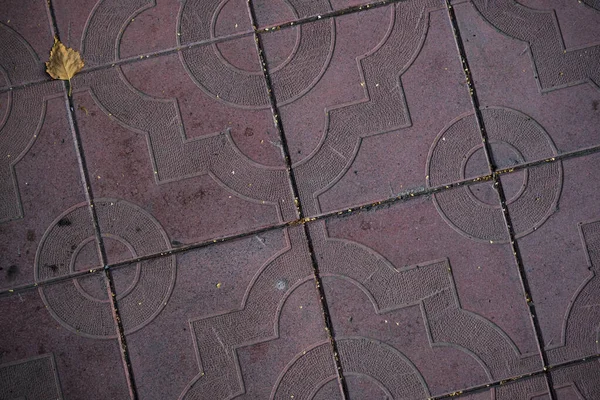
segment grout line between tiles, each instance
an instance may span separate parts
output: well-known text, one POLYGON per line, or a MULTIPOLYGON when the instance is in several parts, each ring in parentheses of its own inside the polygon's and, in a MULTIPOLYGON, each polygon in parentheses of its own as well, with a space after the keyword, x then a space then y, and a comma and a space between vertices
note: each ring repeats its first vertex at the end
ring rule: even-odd
POLYGON ((439 395, 431 397, 431 398, 427 400, 439 400, 451 398, 460 398, 460 397, 484 392, 494 388, 513 383, 522 380, 526 380, 533 377, 545 375, 547 373, 543 370, 501 380, 486 384, 476 386, 466 389, 444 394, 439 395))
MULTIPOLYGON (((255 32, 248 31, 210 39, 193 42, 185 45, 174 47, 124 58, 113 61, 114 62, 105 63, 85 68, 77 74, 81 75, 105 69, 113 68, 117 66, 132 64, 153 57, 158 57, 173 54, 188 49, 201 46, 216 44, 245 37, 252 36, 255 32)), ((0 94, 11 91, 47 83, 53 80, 49 78, 49 79, 33 81, 12 86, 0 88, 0 94)), ((57 28, 55 25, 55 32, 57 28)))
POLYGON ((566 152, 557 155, 549 158, 537 160, 532 161, 520 164, 514 166, 496 170, 493 174, 500 175, 510 173, 521 170, 530 168, 549 163, 563 161, 572 158, 580 157, 589 155, 594 154, 600 152, 600 145, 596 145, 588 148, 566 152))
POLYGON ((464 73, 478 127, 480 132, 489 168, 492 174, 494 186, 497 192, 501 207, 506 228, 508 232, 514 260, 517 267, 522 290, 529 313, 529 317, 534 331, 537 348, 543 364, 543 370, 549 395, 552 400, 556 400, 557 396, 554 389, 551 375, 547 373, 548 359, 543 347, 543 339, 541 329, 538 320, 534 302, 532 301, 530 286, 526 274, 518 244, 508 208, 506 198, 500 176, 497 172, 496 165, 481 111, 476 89, 475 87, 454 9, 449 0, 445 0, 449 19, 464 73))
MULTIPOLYGON (((142 61, 151 57, 157 57, 176 53, 183 50, 205 45, 215 44, 250 36, 259 33, 265 33, 293 27, 320 20, 368 10, 404 1, 407 0, 381 0, 361 5, 353 6, 319 15, 311 16, 280 24, 257 28, 255 26, 253 31, 242 32, 194 42, 181 46, 172 47, 165 49, 120 59, 110 63, 105 63, 84 69, 78 73, 83 74, 142 61)), ((0 88, 0 94, 11 91, 51 82, 51 79, 46 79, 19 84, 0 88)), ((53 22, 55 33, 57 30, 57 25, 53 22)), ((55 19, 53 12, 51 17, 55 19)))
MULTIPOLYGON (((54 278, 35 283, 27 284, 15 287, 0 289, 0 296, 39 286, 47 285, 83 276, 92 273, 96 273, 105 268, 113 269, 125 267, 129 265, 154 259, 171 256, 221 243, 224 243, 287 227, 294 226, 310 222, 338 218, 343 218, 356 213, 370 211, 415 199, 432 195, 449 190, 493 180, 493 174, 482 176, 445 185, 424 189, 406 190, 393 197, 371 203, 364 203, 346 209, 336 210, 292 221, 277 224, 241 233, 189 244, 176 247, 170 250, 149 254, 131 259, 129 259, 83 271, 76 272, 68 276, 54 278)), ((600 145, 591 148, 564 153, 548 159, 539 160, 496 171, 497 175, 507 175, 528 168, 549 163, 562 161, 571 158, 600 153, 600 145)))
POLYGON ((256 33, 263 33, 275 31, 282 29, 293 27, 304 24, 344 15, 373 9, 405 1, 407 0, 383 0, 379 1, 376 1, 360 5, 352 6, 337 10, 333 10, 319 15, 315 15, 302 18, 296 20, 274 25, 267 26, 260 28, 256 28, 256 33))
POLYGON ((8 289, 4 289, 0 290, 0 298, 29 290, 34 288, 47 286, 53 284, 70 280, 92 274, 100 273, 105 268, 102 266, 87 270, 74 272, 73 274, 67 276, 63 276, 49 279, 39 282, 27 284, 22 285, 8 289))
MULTIPOLYGON (((268 93, 274 124, 276 128, 281 142, 286 168, 288 174, 296 208, 300 221, 305 219, 302 205, 299 200, 299 192, 297 183, 291 160, 289 148, 280 116, 277 105, 276 95, 273 89, 269 68, 262 44, 261 37, 256 28, 256 16, 252 1, 248 0, 248 10, 250 17, 252 26, 255 31, 255 41, 259 59, 262 69, 268 93)), ((343 400, 349 398, 348 388, 344 377, 342 364, 340 359, 333 326, 325 293, 320 274, 313 243, 309 229, 307 225, 303 223, 303 228, 306 238, 306 242, 311 261, 316 289, 319 295, 319 299, 323 316, 323 320, 331 348, 341 394, 343 400)))
POLYGON ((406 190, 393 197, 372 203, 368 203, 341 210, 337 210, 301 219, 269 226, 237 234, 176 247, 170 250, 150 254, 102 266, 97 266, 89 270, 82 271, 66 276, 54 278, 39 282, 6 289, 0 289, 0 296, 9 294, 34 287, 43 286, 71 279, 92 273, 97 273, 104 269, 116 269, 142 262, 192 251, 221 243, 225 243, 257 235, 263 233, 279 229, 301 225, 315 221, 328 220, 336 218, 343 218, 361 212, 374 211, 381 208, 423 197, 465 186, 468 186, 492 180, 492 176, 488 175, 426 189, 406 190))
MULTIPOLYGON (((128 352, 124 330, 117 302, 114 284, 111 274, 108 268, 106 252, 99 224, 98 216, 96 212, 93 193, 91 185, 81 137, 74 110, 73 98, 70 94, 71 90, 70 82, 63 81, 63 88, 66 99, 67 114, 76 151, 80 172, 80 176, 84 185, 86 199, 89 205, 89 211, 91 215, 96 242, 101 262, 103 266, 104 277, 116 330, 118 342, 121 349, 121 359, 123 363, 126 379, 130 396, 132 400, 138 400, 137 392, 133 376, 133 372, 128 352)), ((51 21, 51 28, 56 39, 60 40, 60 35, 57 24, 53 4, 51 0, 47 0, 47 9, 50 15, 51 21)))
POLYGON ((542 370, 501 380, 486 384, 480 385, 457 391, 438 395, 431 398, 428 400, 439 400, 453 398, 458 398, 472 394, 484 392, 490 389, 506 385, 538 376, 546 375, 550 369, 550 371, 559 370, 573 366, 585 364, 594 361, 600 361, 600 354, 560 363, 547 368, 547 370, 542 370))
MULTIPOLYGON (((80 171, 86 187, 86 197, 89 201, 98 245, 101 253, 104 270, 100 268, 79 272, 69 276, 45 281, 39 284, 26 285, 12 289, 0 291, 1 296, 17 291, 70 279, 92 273, 104 272, 111 296, 114 317, 118 327, 121 347, 132 398, 137 399, 137 395, 123 329, 115 298, 114 283, 109 269, 125 266, 145 260, 184 252, 189 250, 208 246, 290 226, 302 224, 311 221, 334 218, 393 204, 415 197, 427 196, 439 192, 461 186, 473 184, 480 181, 469 180, 449 185, 406 193, 375 203, 360 205, 347 210, 330 212, 307 218, 302 213, 301 204, 296 200, 300 219, 241 234, 201 243, 185 246, 166 252, 154 254, 109 265, 107 261, 93 200, 93 196, 79 133, 76 123, 72 97, 67 96, 66 100, 72 132, 76 147, 80 171)), ((106 68, 133 63, 152 57, 176 53, 183 49, 254 35, 267 82, 274 120, 283 146, 294 198, 298 199, 298 190, 291 166, 286 139, 280 119, 260 39, 259 34, 318 20, 317 15, 277 26, 257 29, 253 32, 248 32, 191 44, 134 57, 119 60, 114 63, 97 66, 81 72, 82 74, 106 68)), ((482 126, 482 133, 486 147, 486 154, 493 174, 484 176, 485 180, 493 180, 498 188, 506 218, 510 218, 506 209, 504 196, 499 175, 543 164, 600 152, 600 146, 561 154, 550 159, 539 160, 496 171, 493 162, 493 156, 485 139, 485 130, 482 126)), ((337 350, 333 331, 329 329, 331 322, 319 274, 318 265, 314 252, 309 230, 305 225, 305 230, 314 271, 317 288, 321 297, 325 322, 334 351, 337 356, 337 350)), ((320 17, 329 18, 396 3, 403 0, 390 0, 372 3, 364 6, 357 6, 324 14, 320 17)), ((550 379, 546 371, 530 374, 463 391, 465 393, 500 385, 520 379, 544 374, 550 379)), ((34 82, 5 89, 0 89, 0 93, 32 85, 48 83, 50 80, 34 82)), ((48 1, 48 6, 55 34, 58 35, 52 2, 48 1)), ((569 365, 581 363, 600 357, 596 356, 568 362, 569 365)), ((339 359, 335 361, 340 373, 339 379, 345 383, 339 359)), ((515 243, 515 257, 520 256, 512 231, 510 241, 515 243)), ((344 393, 347 397, 347 389, 342 382, 344 393)), ((480 113, 478 105, 474 105, 476 113, 480 113)), ((451 397, 449 395, 442 395, 439 399, 451 397)), ((506 225, 511 230, 510 219, 506 225)), ((63 87, 65 91, 68 87, 66 82, 63 87)), ((471 97, 477 99, 474 91, 471 97)), ((252 6, 249 0, 249 6, 252 11, 252 6)), ((471 72, 465 71, 468 77, 471 72)), ((545 353, 540 349, 543 358, 545 353)), ((562 364, 551 368, 559 368, 562 364)))

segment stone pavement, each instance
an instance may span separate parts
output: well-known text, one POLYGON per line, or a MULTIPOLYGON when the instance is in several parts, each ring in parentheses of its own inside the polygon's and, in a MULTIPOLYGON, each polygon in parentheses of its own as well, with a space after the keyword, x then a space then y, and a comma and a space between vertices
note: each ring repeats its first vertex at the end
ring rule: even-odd
POLYGON ((356 0, 2 0, 0 12, 0 399, 186 399, 442 399, 452 397, 476 400, 600 400, 600 0, 402 0, 364 4, 356 0), (55 36, 81 53, 87 66, 70 82, 52 81, 43 69, 55 36))

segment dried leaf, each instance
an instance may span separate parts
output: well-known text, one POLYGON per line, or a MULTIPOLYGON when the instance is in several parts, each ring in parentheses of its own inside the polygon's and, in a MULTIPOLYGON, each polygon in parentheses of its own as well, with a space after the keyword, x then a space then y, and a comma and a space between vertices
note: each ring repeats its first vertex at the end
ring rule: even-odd
POLYGON ((68 80, 69 82, 69 97, 71 93, 70 81, 72 77, 84 67, 84 63, 79 52, 67 47, 56 38, 55 38, 53 47, 50 52, 49 61, 46 62, 46 71, 53 79, 68 80))

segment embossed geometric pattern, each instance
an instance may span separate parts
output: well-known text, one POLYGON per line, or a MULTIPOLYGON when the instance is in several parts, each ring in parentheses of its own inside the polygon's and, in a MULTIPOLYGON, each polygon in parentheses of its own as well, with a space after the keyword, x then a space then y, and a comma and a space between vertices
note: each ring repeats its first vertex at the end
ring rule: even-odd
MULTIPOLYGON (((318 296, 314 288, 311 263, 302 226, 261 233, 230 242, 190 251, 177 257, 177 278, 164 310, 142 329, 126 335, 140 398, 155 399, 173 398, 196 399, 207 397, 227 398, 235 395, 250 399, 269 398, 270 392, 283 393, 301 398, 300 393, 307 389, 305 381, 309 379, 319 382, 326 376, 335 380, 337 376, 332 352, 323 325, 318 296), (293 363, 294 359, 315 345, 316 349, 311 352, 318 360, 293 363), (165 342, 164 334, 168 330, 171 338, 165 342)), ((152 262, 143 262, 138 266, 127 266, 114 270, 116 285, 126 288, 137 274, 136 267, 143 274, 154 275, 160 272, 152 262)), ((155 297, 154 292, 131 293, 131 307, 140 309, 155 297)), ((124 298, 118 300, 119 308, 130 309, 124 298)))
MULTIPOLYGON (((600 11, 587 6, 583 2, 564 0, 549 2, 533 0, 525 0, 517 2, 513 0, 490 1, 478 0, 459 4, 454 7, 481 107, 507 107, 519 111, 545 132, 556 147, 555 151, 544 145, 544 141, 529 144, 532 153, 526 161, 553 157, 556 151, 562 153, 600 145, 600 132, 597 128, 600 123, 600 70, 598 64, 600 57, 600 11)), ((523 161, 509 158, 509 154, 497 154, 496 163, 501 168, 510 167, 523 161)))
POLYGON ((54 0, 46 2, 5 0, 0 13, 0 399, 353 400, 357 399, 600 400, 600 207, 600 2, 593 0, 309 0, 54 0), (55 37, 81 53, 86 65, 70 82, 51 81, 44 64, 55 37))
POLYGON ((598 292, 596 280, 598 273, 600 241, 600 211, 597 206, 598 202, 598 180, 586 180, 600 164, 598 154, 585 157, 563 161, 564 173, 564 188, 559 208, 540 230, 518 240, 526 272, 530 276, 531 288, 542 329, 542 335, 550 363, 555 364, 599 353, 599 343, 598 292), (549 274, 555 278, 550 280, 546 278, 549 274))
MULTIPOLYGON (((0 297, 0 322, 3 328, 0 332, 0 351, 2 362, 0 366, 0 395, 2 399, 29 399, 114 398, 123 399, 129 396, 128 386, 121 367, 120 349, 116 339, 104 340, 96 340, 63 328, 48 311, 37 289, 27 289, 15 295, 0 297)), ((46 285, 45 290, 64 293, 63 283, 46 285)), ((104 291, 105 297, 108 292, 101 279, 95 287, 97 293, 104 291)), ((112 329, 113 335, 117 328, 112 319, 107 319, 107 329, 112 329)))
MULTIPOLYGON (((462 387, 475 386, 538 370, 541 362, 528 312, 522 296, 517 273, 509 246, 502 244, 477 243, 455 232, 437 214, 432 200, 421 199, 374 213, 359 214, 348 218, 310 225, 336 336, 358 336, 360 341, 377 340, 390 345, 415 364, 421 385, 415 386, 408 398, 419 398, 454 391, 462 387)), ((382 381, 380 392, 391 389, 382 381)), ((343 366, 345 361, 340 350, 343 366)), ((383 370, 392 368, 391 363, 383 370)))
POLYGON ((66 98, 59 85, 53 83, 33 86, 6 93, 9 100, 2 105, 6 106, 4 123, 0 129, 0 149, 2 156, 0 207, 0 288, 7 289, 53 278, 59 274, 65 276, 77 271, 98 267, 101 263, 93 245, 81 247, 80 252, 72 239, 78 236, 93 240, 93 221, 86 205, 85 188, 80 176, 77 155, 68 121, 66 98), (51 230, 54 225, 54 240, 62 241, 60 246, 53 246, 40 258, 39 249, 51 230), (83 204, 82 212, 72 219, 59 217, 74 204, 83 204))
MULTIPOLYGON (((435 136, 457 117, 471 112, 468 93, 462 86, 464 78, 443 4, 439 1, 414 1, 387 6, 364 12, 319 21, 289 29, 261 34, 272 79, 272 87, 289 147, 301 201, 307 215, 350 207, 387 198, 407 190, 426 186, 425 172, 429 147, 435 136), (290 69, 306 82, 302 87, 298 78, 293 81, 285 77, 290 69), (308 92, 299 98, 291 92, 298 86, 297 93, 308 92), (332 35, 332 42, 314 40, 332 35)), ((432 160, 432 167, 451 169, 449 158, 432 160)), ((479 176, 489 172, 485 169, 476 171, 479 176)), ((473 147, 482 141, 475 135, 473 147)), ((438 183, 453 183, 459 177, 438 183)))

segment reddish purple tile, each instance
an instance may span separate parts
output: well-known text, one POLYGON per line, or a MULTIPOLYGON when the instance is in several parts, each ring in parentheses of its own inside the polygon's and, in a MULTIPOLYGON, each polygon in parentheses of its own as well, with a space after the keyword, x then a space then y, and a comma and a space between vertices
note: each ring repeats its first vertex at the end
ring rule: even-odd
POLYGON ((117 0, 104 1, 88 0, 78 2, 75 8, 68 0, 53 0, 55 12, 59 31, 62 41, 81 51, 88 67, 113 63, 121 59, 184 46, 192 43, 208 41, 218 37, 222 37, 253 31, 246 2, 242 0, 231 0, 220 2, 209 0, 192 0, 183 2, 179 0, 138 0, 131 2, 124 2, 117 0))
MULTIPOLYGON (((463 154, 482 144, 478 132, 459 142, 452 142, 451 154, 438 161, 431 161, 430 152, 442 135, 459 119, 472 124, 472 108, 447 14, 440 1, 416 1, 397 4, 310 23, 261 35, 270 69, 271 79, 299 188, 301 201, 307 216, 392 197, 407 190, 427 186, 428 163, 433 163, 432 167, 451 171, 441 185, 461 179, 463 154), (457 165, 451 166, 452 156, 457 160, 457 165)), ((485 165, 477 174, 489 173, 485 165)))
POLYGON ((120 349, 102 273, 53 284, 0 297, 0 322, 2 326, 0 333, 0 397, 11 399, 124 399, 129 398, 129 391, 122 365, 120 349))
POLYGON ((100 265, 95 249, 93 226, 80 175, 75 145, 67 117, 66 102, 61 83, 49 83, 16 90, 9 92, 8 111, 0 129, 0 151, 3 162, 0 183, 0 288, 4 289, 67 275, 77 270, 94 268, 100 265))
POLYGON ((15 86, 31 82, 50 79, 46 73, 44 63, 47 59, 53 43, 53 33, 51 27, 51 21, 46 2, 29 0, 23 1, 7 0, 2 3, 0 11, 0 41, 2 45, 0 53, 0 87, 7 86, 15 86))
MULTIPOLYGON (((240 105, 236 92, 250 100, 261 100, 246 93, 242 84, 234 90, 208 94, 214 88, 197 85, 189 76, 177 55, 173 54, 127 65, 79 75, 74 79, 76 114, 94 194, 99 203, 98 212, 100 227, 104 236, 122 242, 121 249, 109 254, 109 262, 162 251, 171 247, 238 233, 297 218, 293 197, 281 151, 281 147, 268 104, 257 104, 252 108, 240 105), (153 241, 143 239, 148 234, 152 234, 153 241)), ((202 68, 203 52, 213 52, 213 46, 193 48, 198 52, 184 56, 202 68)))
POLYGON ((579 364, 562 367, 552 370, 551 375, 558 400, 590 400, 600 398, 600 385, 597 384, 600 382, 600 368, 598 359, 579 364))
POLYGON ((313 272, 302 227, 273 231, 172 256, 112 270, 117 286, 117 297, 139 395, 143 399, 188 398, 230 398, 263 399, 275 394, 275 398, 303 398, 319 389, 319 384, 337 378, 330 345, 328 341, 317 292, 314 285, 313 272))
POLYGON ((523 377, 516 381, 506 381, 486 391, 472 393, 468 393, 458 396, 459 399, 472 400, 550 400, 551 398, 548 392, 548 385, 545 375, 537 375, 532 377, 523 377))
MULTIPOLYGON (((560 196, 545 223, 518 241, 524 265, 531 288, 531 296, 537 312, 549 361, 554 364, 600 353, 598 330, 600 319, 597 278, 599 261, 598 254, 600 243, 600 210, 598 206, 600 187, 596 174, 600 164, 600 154, 571 159, 553 165, 561 172, 562 189, 559 185, 560 196)), ((514 226, 520 225, 536 213, 535 208, 529 207, 517 214, 509 206, 514 226)), ((528 170, 532 172, 548 167, 545 165, 528 170)), ((540 188, 547 191, 548 186, 541 183, 540 188)), ((537 181, 545 179, 542 175, 537 177, 537 181)))
MULTIPOLYGON (((394 398, 423 398, 483 384, 541 369, 542 364, 515 262, 503 226, 491 224, 498 206, 487 205, 488 213, 480 215, 464 209, 459 213, 441 216, 442 209, 430 199, 420 198, 381 209, 311 224, 311 235, 324 285, 344 373, 371 376, 372 382, 355 398, 376 398, 390 392, 394 398), (466 232, 449 223, 458 218, 472 231, 466 232)), ((458 205, 468 188, 461 188, 444 192, 445 199, 458 205)), ((435 202, 439 203, 443 200, 437 194, 435 202)))
MULTIPOLYGON (((590 400, 599 398, 600 394, 598 383, 600 379, 598 364, 598 360, 552 369, 550 373, 556 400, 590 400)), ((542 374, 533 377, 523 378, 516 381, 508 381, 487 391, 459 396, 460 399, 477 400, 550 400, 546 380, 542 374)))
POLYGON ((535 0, 523 1, 523 6, 512 0, 490 2, 475 0, 455 6, 459 26, 490 141, 495 147, 494 156, 499 167, 506 167, 526 161, 548 158, 560 153, 600 145, 600 134, 597 128, 600 123, 600 76, 597 66, 600 59, 600 12, 575 1, 542 2, 535 0))

